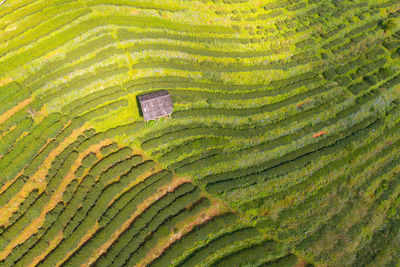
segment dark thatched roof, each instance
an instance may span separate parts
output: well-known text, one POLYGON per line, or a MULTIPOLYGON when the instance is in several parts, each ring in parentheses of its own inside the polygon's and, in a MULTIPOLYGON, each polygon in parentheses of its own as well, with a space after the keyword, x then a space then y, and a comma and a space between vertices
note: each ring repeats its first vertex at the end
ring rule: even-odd
POLYGON ((160 91, 154 92, 138 96, 144 119, 146 121, 152 120, 172 114, 173 106, 171 98, 167 90, 162 90, 160 91))

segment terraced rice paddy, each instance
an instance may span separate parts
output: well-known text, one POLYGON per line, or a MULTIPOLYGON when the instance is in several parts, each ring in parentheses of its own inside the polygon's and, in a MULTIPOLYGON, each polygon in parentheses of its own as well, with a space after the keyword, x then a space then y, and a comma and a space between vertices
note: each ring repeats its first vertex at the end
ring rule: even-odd
POLYGON ((0 8, 0 266, 329 266, 400 266, 400 3, 396 0, 179 0, 158 1, 97 0, 77 1, 55 0, 7 0, 0 8), (173 117, 145 124, 138 108, 137 95, 159 90, 168 90, 174 103, 173 117))

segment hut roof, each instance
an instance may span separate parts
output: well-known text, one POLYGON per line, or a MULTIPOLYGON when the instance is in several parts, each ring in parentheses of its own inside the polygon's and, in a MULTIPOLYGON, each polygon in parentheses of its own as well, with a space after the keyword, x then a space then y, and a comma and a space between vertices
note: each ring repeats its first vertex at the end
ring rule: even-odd
POLYGON ((167 90, 162 90, 160 91, 154 92, 138 96, 144 119, 146 121, 152 120, 172 114, 173 106, 171 98, 167 90))

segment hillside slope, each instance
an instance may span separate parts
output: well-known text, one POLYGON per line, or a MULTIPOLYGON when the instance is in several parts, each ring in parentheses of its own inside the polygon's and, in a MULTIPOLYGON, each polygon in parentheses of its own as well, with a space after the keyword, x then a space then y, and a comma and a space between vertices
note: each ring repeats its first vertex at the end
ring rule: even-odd
POLYGON ((400 4, 394 0, 280 0, 216 0, 212 1, 178 0, 98 0, 78 1, 42 0, 5 1, 0 11, 0 266, 72 266, 83 265, 106 266, 306 266, 398 266, 400 262, 400 63, 400 4), (144 124, 138 108, 136 95, 162 89, 169 90, 174 104, 172 117, 144 124))

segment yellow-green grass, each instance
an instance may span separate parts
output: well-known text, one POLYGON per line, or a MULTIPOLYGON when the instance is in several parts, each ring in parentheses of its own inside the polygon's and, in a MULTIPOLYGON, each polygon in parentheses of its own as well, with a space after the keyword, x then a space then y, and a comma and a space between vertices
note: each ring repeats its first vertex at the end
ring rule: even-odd
POLYGON ((270 0, 170 1, 41 1, 5 1, 0 11, 0 266, 88 266, 219 266, 234 265, 259 266, 394 266, 399 263, 399 182, 398 132, 400 117, 400 14, 398 1, 347 0, 341 1, 300 0, 286 1, 270 0), (161 89, 169 89, 174 105, 173 117, 145 123, 139 111, 137 95, 161 89))

